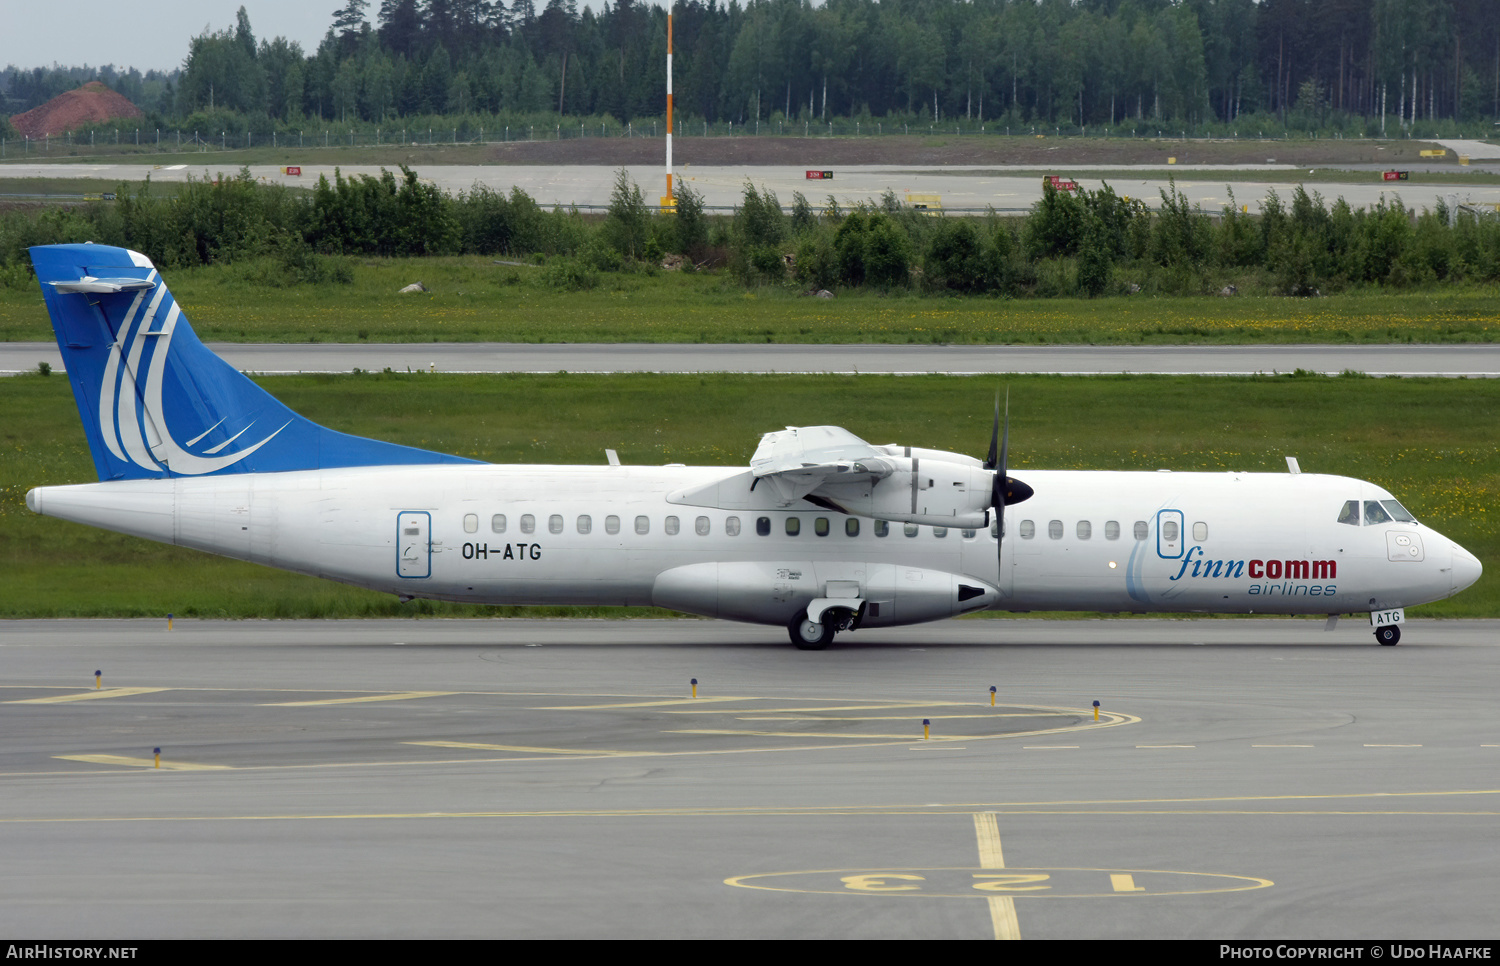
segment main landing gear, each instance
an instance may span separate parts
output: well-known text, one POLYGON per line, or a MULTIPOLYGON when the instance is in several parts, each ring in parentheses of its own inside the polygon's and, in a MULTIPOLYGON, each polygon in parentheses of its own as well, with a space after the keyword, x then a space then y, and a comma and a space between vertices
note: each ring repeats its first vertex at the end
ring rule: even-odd
POLYGON ((1374 632, 1374 636, 1380 645, 1391 646, 1397 645, 1401 637, 1399 626, 1395 625, 1387 625, 1381 627, 1374 632))
POLYGON ((799 650, 823 650, 831 643, 837 632, 854 628, 857 624, 858 614, 843 608, 830 608, 824 612, 820 621, 810 620, 806 611, 802 612, 789 623, 788 630, 791 641, 799 650))

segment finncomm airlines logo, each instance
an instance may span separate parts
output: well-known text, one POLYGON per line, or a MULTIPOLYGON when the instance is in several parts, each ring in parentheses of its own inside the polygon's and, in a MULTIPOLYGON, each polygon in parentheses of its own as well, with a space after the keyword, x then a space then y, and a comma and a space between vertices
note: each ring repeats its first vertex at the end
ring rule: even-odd
POLYGON ((1208 558, 1200 546, 1193 546, 1183 557, 1179 571, 1169 579, 1175 582, 1185 578, 1212 579, 1241 579, 1246 577, 1257 582, 1246 588, 1249 595, 1332 596, 1336 591, 1337 562, 1333 560, 1288 559, 1284 560, 1241 560, 1208 558), (1310 583, 1306 581, 1330 581, 1326 584, 1310 583))

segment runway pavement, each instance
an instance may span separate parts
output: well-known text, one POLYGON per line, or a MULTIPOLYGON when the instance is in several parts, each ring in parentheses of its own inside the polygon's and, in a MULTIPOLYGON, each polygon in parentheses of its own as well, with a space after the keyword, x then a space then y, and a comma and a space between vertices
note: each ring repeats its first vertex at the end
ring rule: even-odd
MULTIPOLYGON (((800 166, 677 166, 676 178, 700 194, 708 207, 739 206, 747 180, 776 194, 783 206, 792 204, 794 192, 801 192, 818 207, 832 194, 844 208, 857 203, 876 203, 887 190, 903 200, 908 193, 938 195, 945 209, 1028 211, 1042 196, 1041 180, 1032 166, 1012 175, 1004 165, 867 165, 833 168, 833 180, 807 180, 807 170, 829 168, 814 155, 800 166)), ((1168 165, 1165 152, 1157 164, 1133 166, 1141 176, 1121 174, 1129 166, 1073 165, 1062 163, 1049 173, 1068 177, 1092 191, 1103 186, 1102 171, 1110 172, 1109 183, 1117 193, 1160 205, 1162 191, 1180 190, 1189 202, 1215 213, 1232 202, 1255 211, 1273 190, 1289 205, 1293 190, 1282 175, 1275 180, 1245 177, 1248 171, 1287 172, 1292 166, 1275 162, 1276 142, 1266 142, 1267 163, 1228 165, 1168 165)), ((544 206, 608 206, 621 165, 443 165, 418 165, 419 176, 448 192, 470 191, 478 184, 503 193, 518 187, 544 206)), ((1378 165, 1338 181, 1320 181, 1308 186, 1330 201, 1341 197, 1357 209, 1398 198, 1410 208, 1430 208, 1449 195, 1478 204, 1500 204, 1500 185, 1392 185, 1381 179, 1378 165)), ((0 167, 6 177, 118 179, 127 182, 178 182, 238 172, 239 165, 205 156, 203 163, 161 167, 129 163, 9 162, 0 167)), ((312 188, 321 176, 334 180, 335 165, 306 164, 292 177, 273 165, 250 165, 250 175, 265 182, 312 188)), ((652 200, 664 189, 665 171, 661 165, 625 165, 627 175, 652 200)), ((381 175, 379 165, 343 165, 338 168, 345 177, 381 175)), ((1449 163, 1443 170, 1462 171, 1449 163)))
POLYGON ((564 937, 1493 939, 1500 788, 1500 622, 1411 622, 1399 648, 1377 647, 1362 621, 1254 620, 963 621, 847 635, 826 652, 796 652, 777 630, 702 621, 514 621, 208 622, 176 621, 0 622, 0 932, 31 937, 564 937))
MULTIPOLYGON (((364 344, 264 344, 210 343, 211 348, 237 369, 257 373, 379 371, 383 369, 449 372, 559 372, 916 373, 988 374, 1017 373, 1106 374, 1110 373, 1239 374, 1290 372, 1299 369, 1331 374, 1350 370, 1376 375, 1492 378, 1500 374, 1500 344, 1408 345, 1134 346, 974 346, 706 344, 540 344, 462 343, 364 344)), ((0 375, 36 371, 41 361, 61 370, 61 354, 52 343, 0 343, 0 375)))

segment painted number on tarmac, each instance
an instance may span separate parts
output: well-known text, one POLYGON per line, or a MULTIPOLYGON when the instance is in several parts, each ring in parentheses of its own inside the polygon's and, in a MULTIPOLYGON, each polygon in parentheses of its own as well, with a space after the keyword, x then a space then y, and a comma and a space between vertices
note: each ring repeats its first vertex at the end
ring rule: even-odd
POLYGON ((807 893, 972 898, 1007 896, 1044 898, 1053 897, 1162 896, 1244 891, 1268 887, 1274 883, 1264 878, 1210 873, 1152 870, 1085 869, 1009 869, 942 868, 925 869, 828 870, 741 875, 724 880, 727 885, 765 890, 807 893))

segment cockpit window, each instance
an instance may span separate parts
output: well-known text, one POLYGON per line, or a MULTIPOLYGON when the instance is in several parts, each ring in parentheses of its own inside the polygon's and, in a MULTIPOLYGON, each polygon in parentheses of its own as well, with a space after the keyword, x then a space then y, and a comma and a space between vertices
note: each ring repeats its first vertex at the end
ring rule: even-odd
POLYGON ((1365 526, 1390 522, 1390 516, 1378 501, 1368 500, 1364 502, 1364 522, 1365 526))
POLYGON ((1358 500, 1350 500, 1345 502, 1339 514, 1337 522, 1341 524, 1356 526, 1360 526, 1360 515, 1359 508, 1360 504, 1358 500))
POLYGON ((1416 523, 1414 516, 1408 511, 1397 501, 1393 499, 1389 500, 1380 501, 1381 505, 1388 513, 1391 519, 1397 522, 1405 522, 1416 523))

